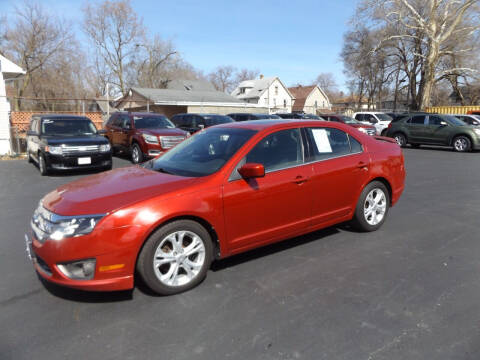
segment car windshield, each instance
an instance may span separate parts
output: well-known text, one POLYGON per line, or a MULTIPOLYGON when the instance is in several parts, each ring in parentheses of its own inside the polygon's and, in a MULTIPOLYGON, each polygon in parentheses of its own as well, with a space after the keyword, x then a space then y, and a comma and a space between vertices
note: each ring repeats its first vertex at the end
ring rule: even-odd
POLYGON ((193 177, 207 176, 216 172, 237 152, 240 147, 256 133, 256 131, 249 129, 214 127, 199 132, 173 148, 160 157, 145 163, 145 167, 157 171, 180 176, 193 177))
POLYGON ((211 126, 220 124, 234 122, 234 120, 228 116, 216 115, 203 115, 201 116, 205 119, 206 123, 207 126, 211 126))
POLYGON ((341 121, 347 124, 360 124, 362 123, 358 121, 353 118, 352 118, 348 116, 340 116, 341 121))
POLYGON ((97 130, 94 124, 90 120, 86 119, 43 119, 41 127, 41 134, 48 136, 68 136, 89 135, 97 134, 97 130))
POLYGON ((375 115, 382 121, 391 121, 392 119, 393 118, 388 115, 383 113, 376 113, 375 115))
POLYGON ((158 116, 134 116, 134 120, 135 128, 139 129, 162 128, 175 128, 174 124, 166 117, 164 116, 160 116, 156 115, 158 116))
POLYGON ((462 126, 467 125, 466 123, 459 119, 454 116, 448 115, 443 115, 442 117, 448 121, 451 124, 455 126, 462 126))

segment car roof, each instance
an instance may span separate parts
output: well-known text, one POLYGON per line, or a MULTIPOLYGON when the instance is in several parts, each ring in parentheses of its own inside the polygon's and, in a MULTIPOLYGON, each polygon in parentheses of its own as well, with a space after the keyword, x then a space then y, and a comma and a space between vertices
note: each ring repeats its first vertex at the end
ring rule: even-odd
POLYGON ((319 120, 287 119, 271 119, 269 120, 259 120, 236 122, 218 125, 216 126, 220 127, 224 127, 239 128, 250 129, 260 131, 269 128, 280 128, 285 125, 291 125, 292 127, 309 125, 316 126, 320 124, 324 124, 329 126, 333 123, 326 121, 319 120))

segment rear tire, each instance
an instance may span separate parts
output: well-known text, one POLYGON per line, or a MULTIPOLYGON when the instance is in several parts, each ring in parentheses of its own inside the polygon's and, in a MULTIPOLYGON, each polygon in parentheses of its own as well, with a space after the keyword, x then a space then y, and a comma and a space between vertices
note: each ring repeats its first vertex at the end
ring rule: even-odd
POLYGON ((390 198, 389 191, 383 183, 379 181, 373 181, 366 186, 363 190, 358 201, 352 221, 352 225, 358 230, 364 232, 368 232, 375 231, 381 227, 385 221, 390 207, 390 198))
POLYGON ((471 142, 469 138, 465 136, 461 135, 462 136, 458 136, 453 139, 453 147, 456 152, 467 152, 471 150, 471 142))
POLYGON ((205 277, 213 258, 213 247, 212 240, 207 230, 197 222, 189 220, 179 220, 165 225, 154 232, 146 242, 139 255, 136 268, 139 274, 147 286, 156 293, 162 295, 173 295, 190 289, 198 285, 205 277))

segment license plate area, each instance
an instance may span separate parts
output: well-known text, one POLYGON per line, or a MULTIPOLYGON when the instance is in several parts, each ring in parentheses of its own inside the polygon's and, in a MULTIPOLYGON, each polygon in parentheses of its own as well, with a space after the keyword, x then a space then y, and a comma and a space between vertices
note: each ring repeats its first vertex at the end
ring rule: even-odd
POLYGON ((86 165, 91 164, 91 157, 79 157, 77 161, 78 161, 78 165, 86 165))

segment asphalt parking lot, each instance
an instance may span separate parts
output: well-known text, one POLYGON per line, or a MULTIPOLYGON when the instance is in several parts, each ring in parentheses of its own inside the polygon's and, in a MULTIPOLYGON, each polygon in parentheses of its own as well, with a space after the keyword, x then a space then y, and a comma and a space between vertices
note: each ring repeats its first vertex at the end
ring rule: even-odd
MULTIPOLYGON (((404 149, 407 171, 406 189, 398 204, 392 209, 384 226, 375 233, 357 233, 344 226, 331 228, 215 263, 202 284, 191 291, 171 297, 155 297, 140 284, 132 292, 110 293, 89 293, 48 286, 39 281, 25 254, 23 235, 27 229, 31 215, 42 195, 58 186, 86 174, 42 177, 34 166, 21 160, 0 161, 0 359, 204 359, 479 359, 480 352, 480 153, 454 153, 448 149, 404 149)), ((114 167, 127 166, 129 162, 115 157, 114 167)))

